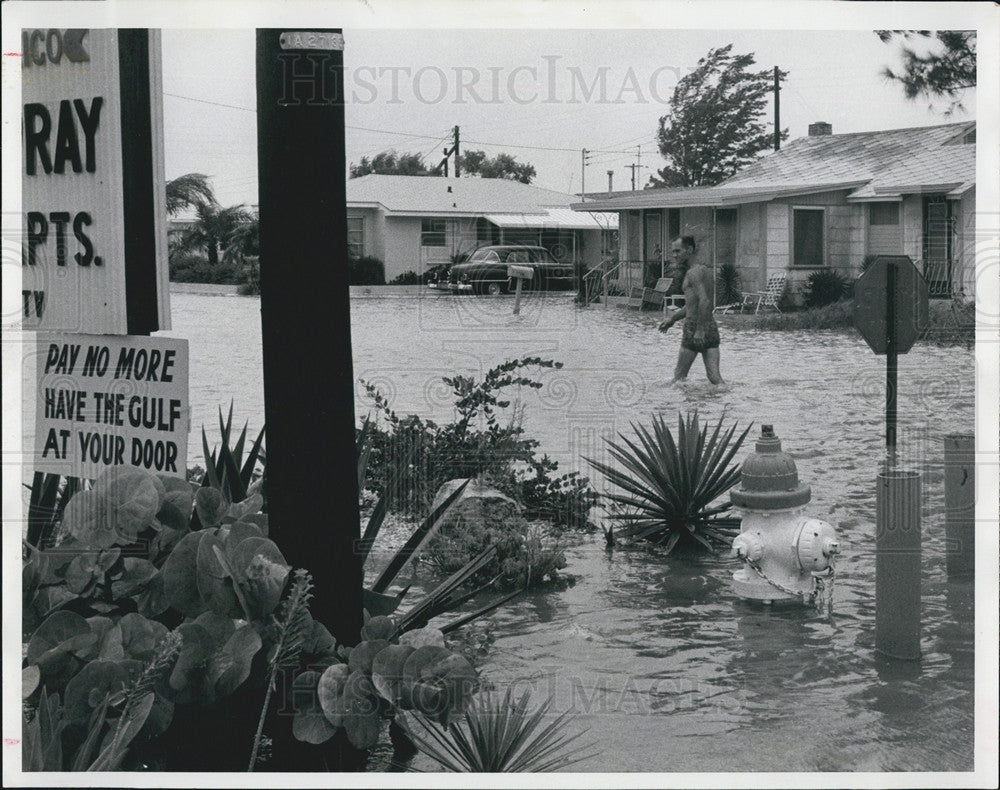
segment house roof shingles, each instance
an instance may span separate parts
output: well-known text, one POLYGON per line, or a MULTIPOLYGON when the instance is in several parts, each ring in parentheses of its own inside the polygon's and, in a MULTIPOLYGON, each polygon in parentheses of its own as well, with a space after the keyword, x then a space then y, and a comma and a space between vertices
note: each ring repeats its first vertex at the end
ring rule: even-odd
POLYGON ((854 189, 848 199, 884 199, 888 195, 924 191, 930 188, 951 190, 962 185, 971 186, 975 179, 975 146, 961 143, 962 137, 976 122, 868 132, 802 137, 794 140, 779 151, 767 154, 721 184, 710 187, 648 190, 574 205, 576 210, 608 210, 662 206, 716 205, 764 200, 787 195, 838 189, 854 189))
POLYGON ((347 181, 347 204, 351 206, 382 205, 388 215, 444 216, 453 215, 462 216, 496 214, 546 214, 546 207, 568 207, 576 200, 576 196, 504 179, 487 179, 474 177, 448 178, 429 176, 405 176, 372 174, 347 181))

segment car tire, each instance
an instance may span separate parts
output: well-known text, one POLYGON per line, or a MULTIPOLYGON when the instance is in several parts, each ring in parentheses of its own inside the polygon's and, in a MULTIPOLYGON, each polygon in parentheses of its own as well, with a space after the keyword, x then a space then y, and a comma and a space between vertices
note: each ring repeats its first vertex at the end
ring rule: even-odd
POLYGON ((493 281, 486 284, 485 291, 488 295, 499 295, 504 293, 505 289, 502 283, 493 281))

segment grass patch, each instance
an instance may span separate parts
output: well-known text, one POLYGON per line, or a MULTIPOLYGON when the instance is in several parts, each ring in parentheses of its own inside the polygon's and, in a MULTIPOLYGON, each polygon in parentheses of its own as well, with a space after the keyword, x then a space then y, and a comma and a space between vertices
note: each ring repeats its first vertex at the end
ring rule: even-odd
MULTIPOLYGON (((775 331, 819 330, 836 330, 855 333, 853 313, 853 300, 846 299, 818 308, 791 312, 759 314, 752 317, 749 326, 755 329, 775 331)), ((958 345, 973 348, 975 341, 975 303, 965 303, 958 299, 947 300, 936 299, 929 302, 929 325, 921 341, 943 346, 953 346, 958 345)))
POLYGON ((752 327, 756 329, 778 331, 791 331, 807 329, 832 329, 853 330, 853 300, 842 300, 822 307, 791 312, 773 313, 764 313, 754 316, 752 327))

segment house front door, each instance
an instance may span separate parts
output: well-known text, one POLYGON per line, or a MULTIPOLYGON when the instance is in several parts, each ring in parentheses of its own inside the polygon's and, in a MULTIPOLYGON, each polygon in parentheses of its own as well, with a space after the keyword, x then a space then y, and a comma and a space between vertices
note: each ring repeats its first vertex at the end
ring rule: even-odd
POLYGON ((954 229, 950 203, 943 194, 924 197, 923 206, 923 273, 928 286, 930 296, 946 298, 951 296, 952 250, 954 229))

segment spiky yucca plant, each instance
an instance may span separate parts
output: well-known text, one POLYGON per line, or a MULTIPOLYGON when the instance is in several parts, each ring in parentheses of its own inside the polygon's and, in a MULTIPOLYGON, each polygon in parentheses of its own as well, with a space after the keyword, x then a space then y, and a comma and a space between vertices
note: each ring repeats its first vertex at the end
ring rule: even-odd
POLYGON ((750 426, 734 440, 736 423, 723 433, 721 417, 709 438, 707 425, 702 427, 695 411, 678 417, 678 431, 676 441, 662 415, 653 415, 652 431, 640 425, 632 424, 637 441, 620 434, 621 444, 608 440, 609 452, 618 464, 610 465, 590 459, 585 459, 613 485, 626 493, 608 493, 606 498, 622 507, 608 516, 622 524, 621 534, 629 540, 645 539, 664 545, 668 553, 680 544, 712 550, 724 547, 738 527, 738 519, 721 515, 731 508, 731 503, 712 504, 740 480, 740 467, 731 462, 748 434, 750 426))
POLYGON ((481 694, 475 698, 461 719, 444 727, 417 714, 407 716, 405 730, 418 749, 436 762, 445 770, 455 772, 546 772, 564 768, 586 758, 591 745, 582 743, 569 748, 584 732, 568 735, 563 731, 570 716, 569 712, 563 713, 541 726, 553 703, 551 696, 532 713, 528 713, 529 691, 515 701, 509 687, 501 699, 492 693, 481 694), (412 722, 418 723, 423 732, 416 733, 412 722))

